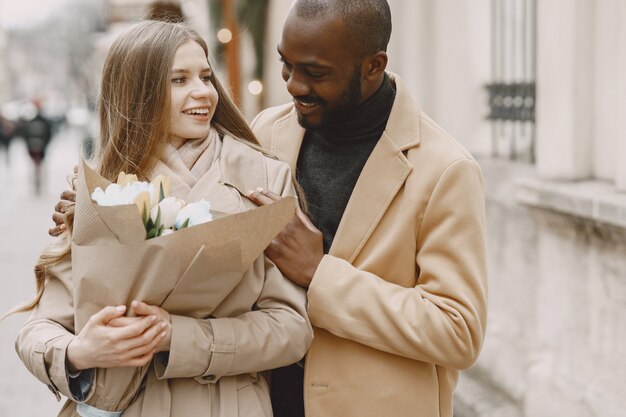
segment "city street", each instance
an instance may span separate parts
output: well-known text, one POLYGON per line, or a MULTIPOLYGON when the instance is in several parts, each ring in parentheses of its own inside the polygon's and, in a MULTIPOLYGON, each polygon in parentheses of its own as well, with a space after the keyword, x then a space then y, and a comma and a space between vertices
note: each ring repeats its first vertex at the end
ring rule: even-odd
MULTIPOLYGON (((61 131, 50 144, 43 169, 42 193, 37 197, 34 192, 33 166, 22 141, 13 141, 9 149, 8 162, 4 151, 0 149, 0 312, 4 313, 15 305, 30 300, 34 294, 34 277, 32 269, 40 252, 51 239, 46 232, 51 225, 51 214, 60 192, 67 187, 66 177, 78 160, 80 137, 67 131, 61 131)), ((15 336, 28 314, 19 314, 0 322, 0 413, 0 417, 40 417, 55 416, 61 405, 48 389, 28 372, 16 355, 14 348, 15 336)))

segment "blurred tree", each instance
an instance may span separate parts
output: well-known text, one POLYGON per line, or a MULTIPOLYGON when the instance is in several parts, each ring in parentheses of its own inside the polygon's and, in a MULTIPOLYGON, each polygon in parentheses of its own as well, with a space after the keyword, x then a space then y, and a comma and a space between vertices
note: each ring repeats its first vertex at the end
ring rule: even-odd
POLYGON ((267 24, 269 0, 238 0, 238 18, 241 28, 247 29, 250 33, 252 37, 254 48, 256 63, 254 71, 254 77, 259 80, 263 80, 264 60, 264 52, 266 29, 267 24))
MULTIPOLYGON (((214 55, 219 61, 225 55, 229 58, 228 49, 233 53, 237 52, 238 33, 248 32, 252 37, 255 59, 255 66, 253 72, 253 78, 263 80, 265 38, 269 5, 269 0, 209 0, 212 27, 217 31, 223 28, 228 28, 232 34, 232 40, 226 44, 218 42, 215 47, 214 55), (235 24, 229 21, 226 11, 230 9, 226 7, 231 5, 236 3, 236 20, 235 24)), ((224 64, 229 66, 229 74, 231 74, 231 88, 238 91, 238 88, 232 86, 238 86, 240 77, 238 65, 230 65, 236 59, 232 57, 224 64)))

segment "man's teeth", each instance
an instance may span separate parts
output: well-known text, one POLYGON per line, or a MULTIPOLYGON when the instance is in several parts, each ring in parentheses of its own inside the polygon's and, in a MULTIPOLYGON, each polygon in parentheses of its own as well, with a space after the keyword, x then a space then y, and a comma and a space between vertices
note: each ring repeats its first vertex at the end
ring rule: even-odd
POLYGON ((300 101, 298 101, 298 103, 305 107, 312 107, 316 105, 316 103, 308 103, 300 101))
POLYGON ((193 109, 189 110, 185 110, 184 112, 185 114, 196 115, 207 115, 209 111, 208 109, 193 109))

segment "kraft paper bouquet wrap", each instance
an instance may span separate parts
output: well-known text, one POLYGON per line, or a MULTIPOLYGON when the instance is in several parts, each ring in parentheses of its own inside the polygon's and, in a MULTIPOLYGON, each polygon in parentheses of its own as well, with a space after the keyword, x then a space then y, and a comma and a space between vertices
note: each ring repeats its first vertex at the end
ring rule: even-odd
MULTIPOLYGON (((108 305, 129 305, 132 300, 137 299, 153 305, 157 305, 174 314, 197 318, 207 318, 238 284, 249 267, 293 216, 296 203, 295 198, 289 197, 271 205, 225 216, 215 220, 176 231, 170 234, 146 240, 146 229, 136 205, 98 206, 90 197, 96 187, 106 188, 109 182, 91 169, 82 161, 77 184, 76 211, 72 243, 72 260, 75 319, 75 332, 79 332, 92 315, 108 305)), ((134 397, 148 368, 141 368, 121 367, 96 370, 95 391, 86 404, 105 411, 124 411, 134 397)))

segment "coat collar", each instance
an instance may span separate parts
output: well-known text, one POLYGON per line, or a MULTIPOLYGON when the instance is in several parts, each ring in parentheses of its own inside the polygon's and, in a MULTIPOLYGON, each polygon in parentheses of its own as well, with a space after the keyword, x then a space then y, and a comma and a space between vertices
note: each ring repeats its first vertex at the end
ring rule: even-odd
MULTIPOLYGON (((396 95, 387 125, 384 133, 400 152, 420 145, 420 120, 416 115, 420 114, 419 107, 402 80, 395 73, 387 73, 396 88, 396 95)), ((290 112, 275 122, 273 127, 270 151, 280 159, 288 163, 295 173, 298 156, 305 132, 306 130, 299 125, 295 107, 290 112)))
MULTIPOLYGON (((259 151, 225 134, 222 140, 222 144, 217 162, 219 165, 217 181, 235 188, 239 193, 245 196, 248 191, 260 188, 268 188, 267 170, 264 160, 265 156, 259 151)), ((186 185, 182 181, 178 182, 181 190, 178 194, 178 198, 193 199, 197 189, 203 189, 206 181, 215 181, 213 174, 215 169, 212 165, 207 172, 192 186, 186 185)), ((176 174, 167 164, 159 160, 152 172, 151 178, 160 173, 175 179, 176 174)))
MULTIPOLYGON (((339 226, 329 253, 352 262, 358 254, 413 168, 402 152, 420 145, 420 111, 415 100, 397 75, 389 73, 390 78, 396 87, 396 96, 385 131, 366 163, 354 189, 339 226)), ((287 162, 295 173, 298 156, 305 131, 298 123, 295 108, 274 123, 270 145, 270 150, 281 159, 287 162)))

